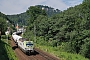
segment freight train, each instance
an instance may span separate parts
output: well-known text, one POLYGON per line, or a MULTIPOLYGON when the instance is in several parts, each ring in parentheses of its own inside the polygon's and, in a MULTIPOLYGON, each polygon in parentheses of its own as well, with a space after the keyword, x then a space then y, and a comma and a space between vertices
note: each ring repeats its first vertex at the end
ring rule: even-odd
POLYGON ((24 38, 16 34, 16 33, 15 31, 12 35, 12 37, 14 41, 18 47, 19 48, 25 53, 31 55, 29 54, 34 53, 34 46, 33 41, 29 41, 29 39, 24 38))

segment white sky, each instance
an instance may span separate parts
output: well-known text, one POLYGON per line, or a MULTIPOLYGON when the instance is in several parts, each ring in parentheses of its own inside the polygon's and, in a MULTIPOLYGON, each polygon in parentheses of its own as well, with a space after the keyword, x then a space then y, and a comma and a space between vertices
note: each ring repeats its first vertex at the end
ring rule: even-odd
POLYGON ((0 12, 1 12, 5 14, 11 15, 12 14, 19 14, 24 12, 29 8, 27 7, 38 5, 43 5, 46 6, 44 5, 55 8, 56 9, 63 10, 67 9, 67 8, 72 6, 72 7, 81 3, 82 3, 83 0, 0 0, 0 12))

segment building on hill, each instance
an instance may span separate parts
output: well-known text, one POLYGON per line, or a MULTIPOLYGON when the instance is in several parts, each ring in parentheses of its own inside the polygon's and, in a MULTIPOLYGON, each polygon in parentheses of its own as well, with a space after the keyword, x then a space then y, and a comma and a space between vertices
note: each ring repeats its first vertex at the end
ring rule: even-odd
POLYGON ((41 8, 41 9, 46 11, 46 12, 49 17, 55 14, 57 14, 61 12, 59 9, 55 9, 51 7, 40 5, 35 5, 37 6, 41 8))

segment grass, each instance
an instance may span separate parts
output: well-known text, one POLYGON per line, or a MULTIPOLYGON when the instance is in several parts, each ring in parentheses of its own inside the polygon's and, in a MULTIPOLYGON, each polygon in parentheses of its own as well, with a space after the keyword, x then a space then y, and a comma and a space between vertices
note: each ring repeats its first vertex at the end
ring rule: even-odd
POLYGON ((7 53, 4 47, 5 43, 1 41, 0 42, 0 59, 5 60, 9 60, 7 53))
POLYGON ((44 46, 42 45, 36 44, 36 47, 40 48, 40 49, 49 53, 55 56, 60 58, 60 60, 90 60, 78 54, 74 54, 65 52, 62 52, 60 49, 60 47, 56 48, 58 47, 45 46, 44 44, 44 46))
POLYGON ((12 51, 12 47, 10 45, 10 40, 8 44, 7 45, 7 41, 3 35, 1 42, 0 40, 0 59, 5 60, 18 60, 13 50, 12 51), (4 37, 4 38, 3 39, 3 37, 4 37))

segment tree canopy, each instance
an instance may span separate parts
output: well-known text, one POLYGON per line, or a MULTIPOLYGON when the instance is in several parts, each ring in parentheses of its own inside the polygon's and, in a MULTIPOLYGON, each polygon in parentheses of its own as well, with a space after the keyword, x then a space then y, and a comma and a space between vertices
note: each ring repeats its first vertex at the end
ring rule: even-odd
POLYGON ((29 22, 32 27, 29 26, 29 30, 33 30, 32 31, 34 30, 32 29, 34 25, 33 24, 35 21, 36 23, 36 34, 38 37, 43 36, 46 41, 49 42, 49 41, 52 37, 52 41, 58 41, 56 42, 57 44, 55 45, 59 45, 61 42, 65 42, 66 43, 63 48, 64 48, 65 51, 75 53, 80 54, 86 57, 90 58, 90 51, 89 53, 90 47, 89 49, 90 43, 89 45, 90 41, 90 25, 89 27, 90 23, 90 3, 89 5, 90 1, 88 0, 84 0, 82 4, 78 5, 74 6, 76 7, 71 7, 66 10, 65 10, 61 12, 60 13, 60 14, 55 15, 49 18, 46 16, 44 16, 45 14, 43 16, 42 11, 44 10, 41 10, 37 7, 33 7, 33 6, 28 9, 30 10, 27 10, 27 13, 30 14, 30 18, 31 17, 29 22), (84 48, 86 49, 83 49, 84 48))
POLYGON ((1 34, 5 34, 5 33, 7 26, 7 22, 6 24, 7 19, 6 15, 0 12, 0 28, 1 34))
MULTIPOLYGON (((25 35, 26 36, 30 37, 29 36, 29 34, 31 39, 33 35, 35 32, 38 41, 36 42, 39 43, 46 44, 54 47, 54 46, 56 47, 61 45, 63 49, 63 51, 66 51, 72 53, 80 54, 88 58, 90 58, 90 47, 89 49, 90 43, 90 0, 83 0, 83 2, 79 5, 77 5, 73 7, 71 7, 66 10, 62 11, 58 14, 57 15, 53 15, 50 17, 48 17, 46 12, 44 12, 46 11, 39 8, 41 7, 35 6, 30 6, 26 12, 28 15, 28 19, 24 20, 27 22, 27 29, 25 35), (40 41, 38 38, 38 37, 42 39, 40 41), (63 46, 62 43, 65 43, 63 46)), ((0 18, 2 22, 2 20, 4 18, 0 18)), ((15 19, 17 19, 16 17, 15 19)), ((19 17, 20 19, 20 16, 19 17)))

